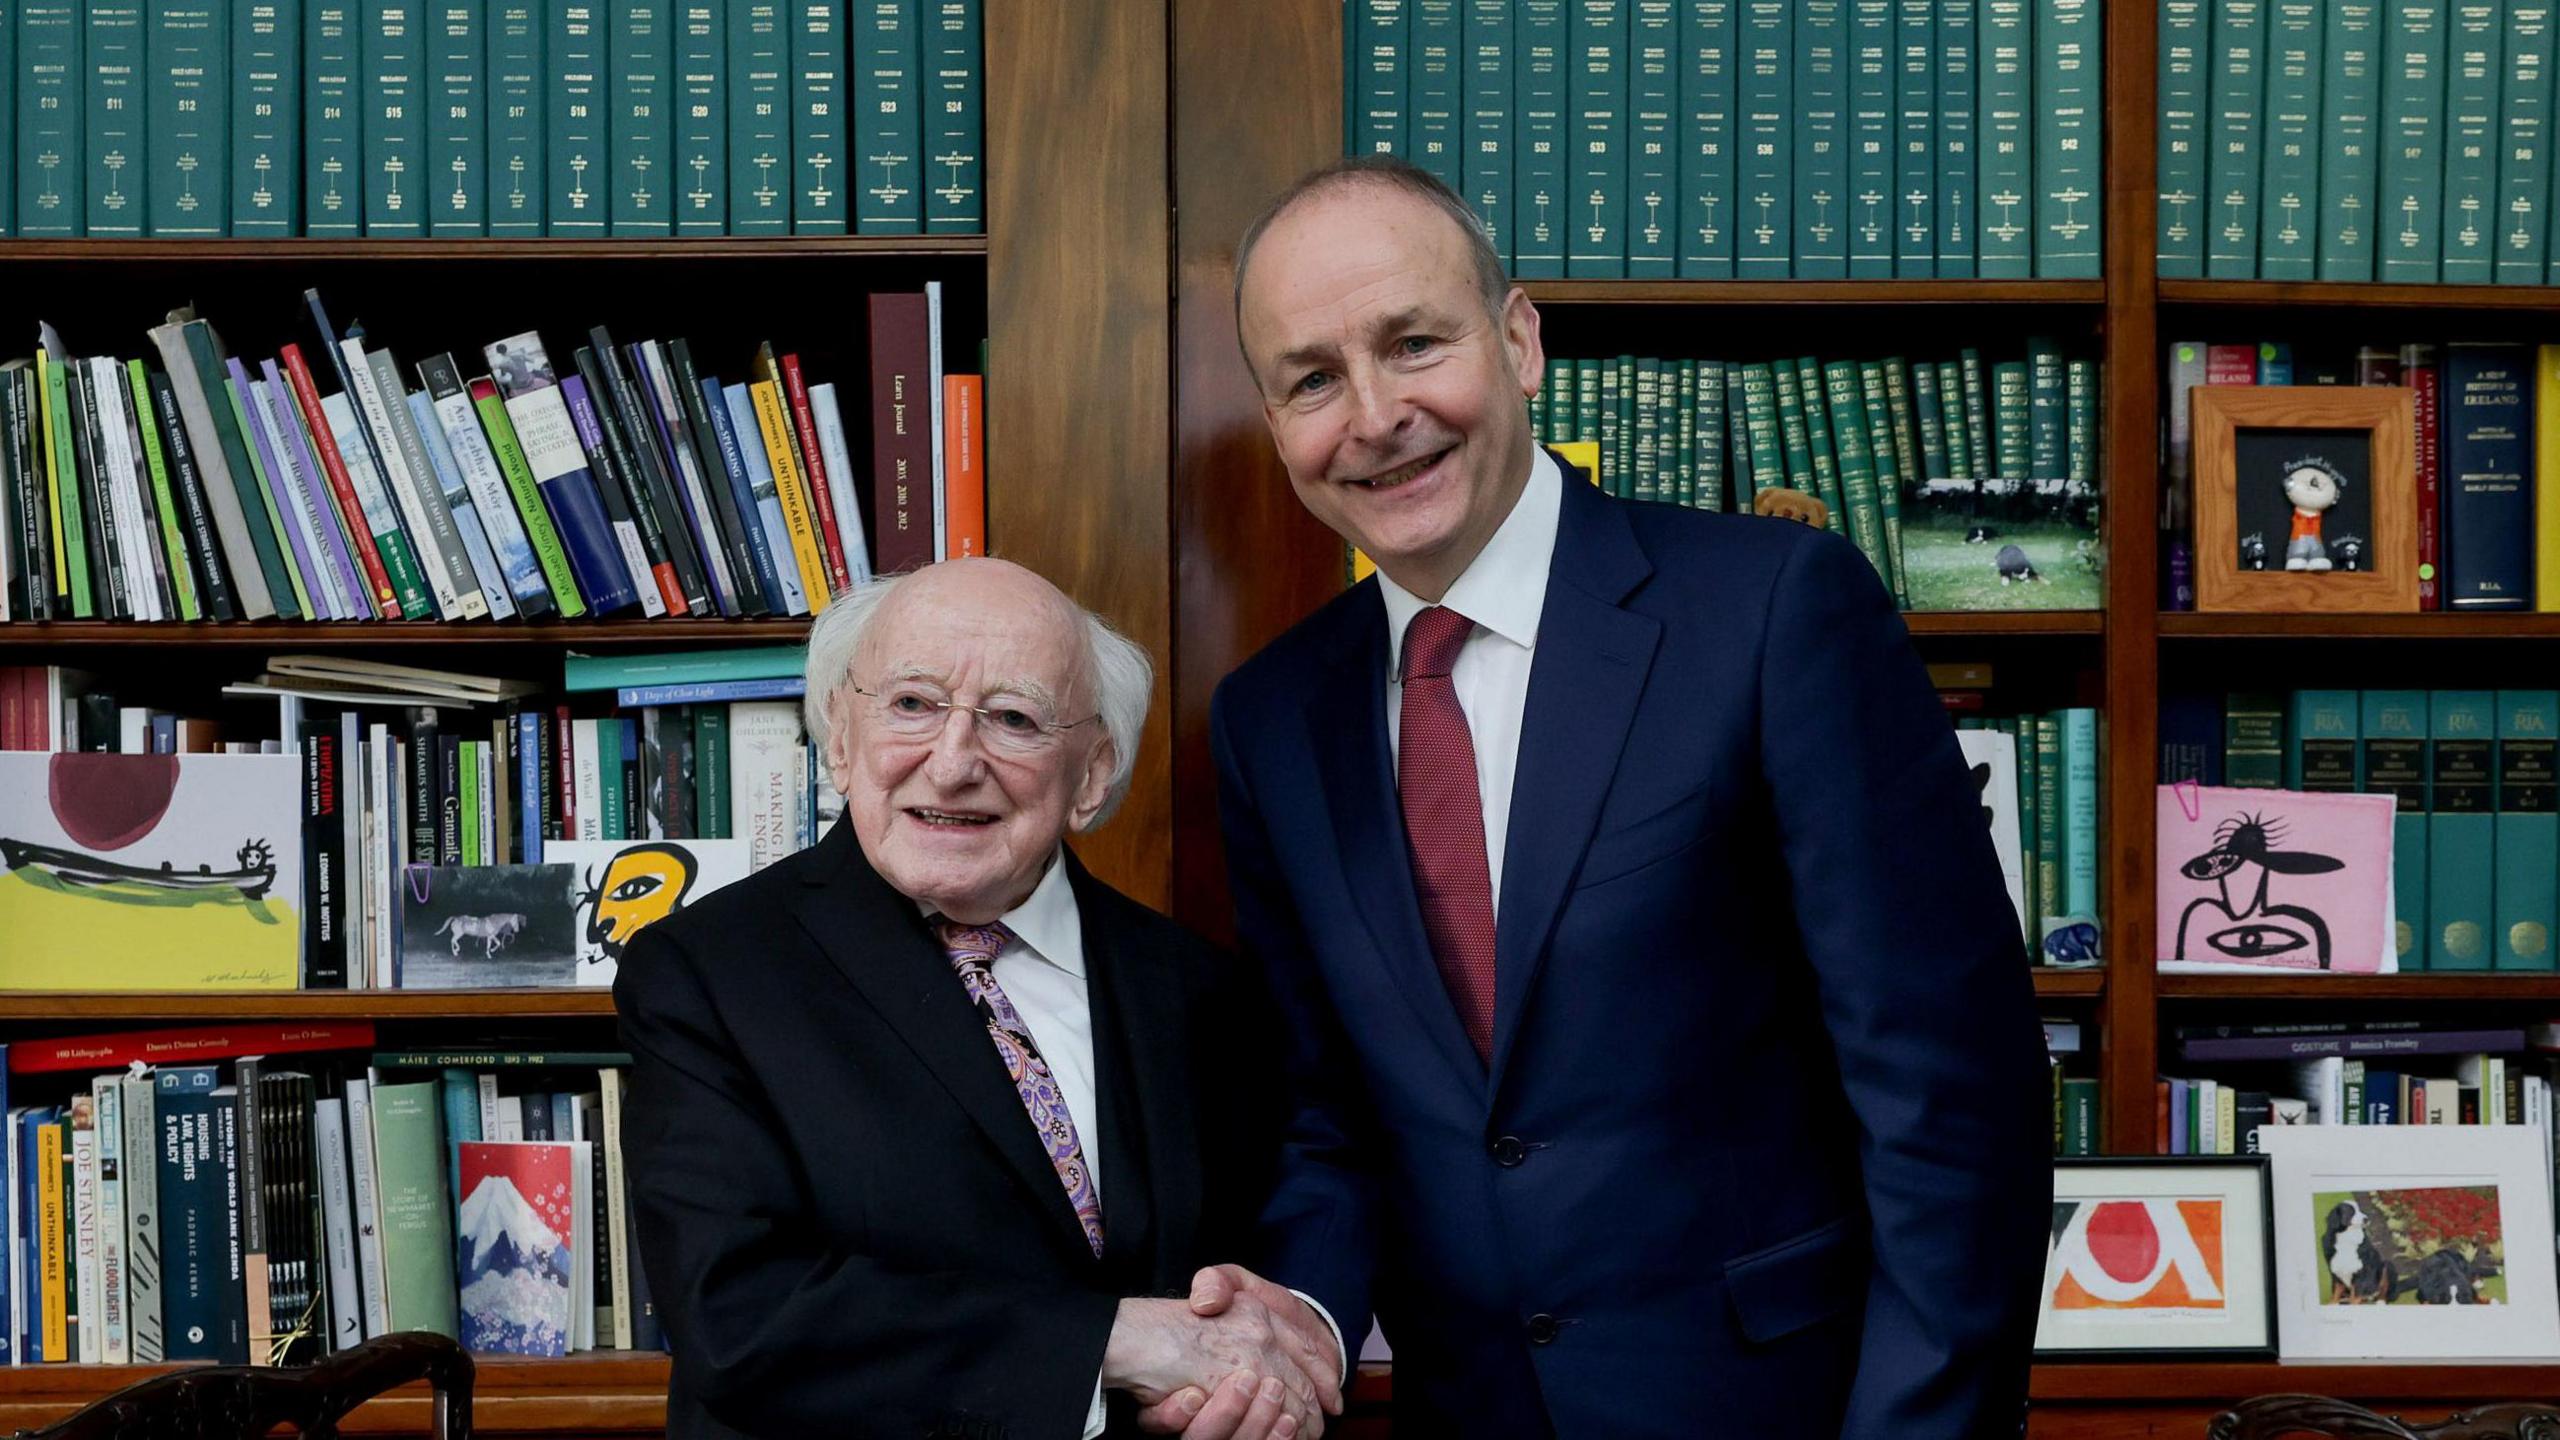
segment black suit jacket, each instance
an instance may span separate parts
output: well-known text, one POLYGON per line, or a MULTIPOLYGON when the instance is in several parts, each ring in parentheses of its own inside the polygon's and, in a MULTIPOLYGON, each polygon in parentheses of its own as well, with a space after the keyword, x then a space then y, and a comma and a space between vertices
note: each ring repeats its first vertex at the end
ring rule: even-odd
POLYGON ((1184 1294, 1197 1265, 1237 1257, 1276 1143, 1248 1048, 1230 1048, 1237 1027, 1265 1010, 1228 989, 1239 973, 1225 957, 1066 861, 1082 920, 1094 1033, 1100 1134, 1082 1137, 1100 1156, 1106 1255, 1095 1259, 984 1027, 916 906, 874 872, 846 824, 818 844, 643 931, 621 963, 615 997, 634 1066, 624 1132, 638 1247, 675 1358, 667 1428, 672 1437, 940 1436, 1077 1440, 1120 1297, 1184 1294))

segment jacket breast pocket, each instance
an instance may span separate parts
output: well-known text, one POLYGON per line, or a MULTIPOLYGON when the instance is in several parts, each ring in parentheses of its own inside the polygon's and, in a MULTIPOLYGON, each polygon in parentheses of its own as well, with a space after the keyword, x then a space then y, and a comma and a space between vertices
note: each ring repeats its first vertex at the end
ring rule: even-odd
POLYGON ((1577 888, 1588 888, 1628 875, 1678 854, 1704 840, 1715 819, 1715 785, 1709 781, 1640 818, 1603 829, 1593 838, 1575 882, 1577 888))
POLYGON ((1728 1260, 1723 1268, 1726 1284, 1742 1333, 1753 1342, 1768 1342, 1839 1314, 1863 1294, 1869 1268, 1867 1244, 1859 1216, 1843 1217, 1774 1245, 1728 1260))

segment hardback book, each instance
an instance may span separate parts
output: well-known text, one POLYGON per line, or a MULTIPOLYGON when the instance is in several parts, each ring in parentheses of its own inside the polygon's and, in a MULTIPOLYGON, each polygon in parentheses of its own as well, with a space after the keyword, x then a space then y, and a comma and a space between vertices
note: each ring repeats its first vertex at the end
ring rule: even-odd
MULTIPOLYGON (((1897 117, 1894 112, 1897 62, 1893 0, 1848 0, 1848 180, 1844 218, 1848 231, 1848 277, 1855 279, 1890 279, 1893 275, 1897 117)), ((1986 79, 1983 104, 1989 110, 1991 85, 1986 79)), ((2017 235, 2026 236, 2022 217, 2017 235)), ((2025 0, 2002 0, 2021 7, 2025 0)))
POLYGON ((727 233, 728 169, 726 124, 729 104, 726 54, 728 6, 709 0, 675 0, 674 97, 675 112, 673 178, 675 232, 680 235, 719 235, 727 233))
POLYGON ((852 70, 851 96, 854 112, 848 140, 859 182, 852 186, 854 229, 865 234, 916 234, 924 229, 923 165, 921 0, 866 0, 844 45, 852 70))
POLYGON ((1679 211, 1677 134, 1678 82, 1676 71, 1679 29, 1677 0, 1628 0, 1631 24, 1627 54, 1628 77, 1627 132, 1622 145, 1627 157, 1626 207, 1621 227, 1627 250, 1627 275, 1637 278, 1671 278, 1675 275, 1679 211))
POLYGON ((2488 283, 2493 277, 2497 217, 2492 213, 2497 192, 2501 76, 2502 6, 2494 3, 2449 3, 2444 6, 2446 38, 2442 185, 2442 234, 2438 278, 2445 283, 2488 283))
POLYGON ((424 1082, 375 1085, 371 1092, 386 1322, 389 1331, 424 1330, 459 1338, 454 1278, 450 1200, 437 1082, 424 1082))
POLYGON ((2256 279, 2260 218, 2261 149, 2265 119, 2266 0, 2213 0, 2212 45, 2214 60, 2209 78, 2210 134, 2207 169, 2206 275, 2218 279, 2256 279))
POLYGON ((1456 192, 1463 194, 1459 158, 1461 69, 1464 29, 1459 0, 1407 0, 1409 53, 1407 127, 1397 152, 1456 192))
POLYGON ((365 85, 359 0, 301 0, 304 24, 301 73, 303 235, 314 238, 350 238, 362 234, 365 215, 363 195, 366 178, 362 140, 365 85))
POLYGON ((2555 749, 2560 747, 2560 694, 2547 690, 2504 690, 2497 692, 2497 811, 2493 837, 2496 872, 2493 900, 2494 970, 2547 971, 2554 969, 2553 932, 2560 923, 2560 807, 2560 772, 2555 772, 2555 749))
POLYGON ((2499 107, 2492 147, 2497 173, 2495 202, 2488 220, 2493 227, 2493 279, 2499 283, 2539 284, 2546 271, 2542 260, 2549 230, 2553 33, 2551 9, 2542 5, 2502 6, 2504 26, 2499 107))
MULTIPOLYGON (((1977 272, 1976 246, 1979 218, 1976 194, 1978 156, 1975 133, 1980 85, 1978 56, 1979 20, 1977 0, 1940 0, 1937 30, 1938 88, 1936 128, 1937 200, 1936 275, 1943 279, 1972 279, 1977 272)), ((2054 124, 2077 124, 2077 119, 2056 110, 2054 124)), ((2073 43, 2057 34, 2056 44, 2073 43)))
POLYGON ((2444 347, 2441 377, 2441 587, 2445 608, 2460 610, 2534 609, 2534 401, 2531 391, 2532 352, 2520 345, 2455 343, 2444 347))
POLYGON ((674 233, 675 192, 681 181, 674 163, 674 0, 610 0, 605 9, 609 30, 608 132, 610 160, 609 230, 616 236, 664 237, 674 233))
POLYGON ((454 1238, 461 1338, 466 1347, 479 1352, 557 1356, 593 1345, 593 1247, 585 1241, 593 1206, 591 1146, 579 1141, 515 1142, 477 1141, 459 1146, 461 1201, 454 1238))
POLYGON ((2265 14, 2263 150, 2258 278, 2272 280, 2310 280, 2315 277, 2318 230, 2318 168, 2321 120, 2325 5, 2316 0, 2268 0, 2265 14))
POLYGON ((2533 502, 2535 518, 2535 609, 2546 612, 2560 612, 2560 345, 2539 345, 2534 352, 2533 385, 2534 461, 2533 502))
POLYGON ((640 596, 630 577, 638 540, 610 522, 550 360, 537 332, 527 332, 483 347, 491 379, 471 383, 475 404, 502 460, 511 441, 520 452, 559 531, 580 592, 596 613, 609 613, 635 603, 640 596))
POLYGON ((2235 692, 2226 697, 2223 715, 2222 767, 2226 785, 2233 788, 2282 789, 2287 758, 2287 706, 2281 693, 2235 692))
POLYGON ((151 72, 146 57, 145 0, 90 0, 86 6, 83 69, 87 161, 85 233, 91 237, 134 237, 146 233, 145 194, 146 160, 144 123, 151 72))
POLYGON ((544 5, 538 0, 490 0, 487 10, 488 84, 485 98, 488 111, 488 145, 486 165, 487 232, 494 237, 522 238, 543 235, 547 221, 547 176, 545 158, 547 83, 544 56, 544 5))
POLYGON ((1566 68, 1568 106, 1568 192, 1573 198, 1567 234, 1567 275, 1601 278, 1626 275, 1626 241, 1623 228, 1628 182, 1627 134, 1632 0, 1573 0, 1570 60, 1566 68))
POLYGON ((2491 930, 2494 899, 2494 820, 2497 803, 2496 704, 2493 692, 2438 690, 2429 695, 2430 812, 2428 818, 2428 895, 2427 970, 2486 970, 2492 963, 2491 930))
POLYGON ((170 1360, 205 1359, 235 1365, 248 1363, 248 1335, 245 1282, 234 1186, 238 1160, 237 1114, 233 1089, 219 1084, 217 1066, 186 1066, 162 1069, 157 1076, 156 1117, 159 1127, 158 1197, 160 1202, 165 1354, 170 1360))
POLYGON ((421 0, 428 37, 424 91, 429 110, 423 192, 430 236, 474 238, 489 233, 489 190, 491 145, 491 7, 480 0, 421 0))
MULTIPOLYGON (((1981 0, 1976 65, 1982 82, 1973 138, 1975 150, 1974 218, 1977 274, 1986 279, 2028 278, 2034 274, 2034 43, 2031 0, 1981 0)), ((2169 205, 2167 173, 2173 172, 2172 140, 2164 114, 2161 160, 2164 172, 2162 205, 2169 205)), ((2196 0, 2162 0, 2167 10, 2196 0)), ((2192 219, 2183 224, 2192 233, 2192 219)))
MULTIPOLYGON (((423 360, 418 369, 424 386, 424 413, 414 416, 432 461, 455 472, 468 498, 485 547, 503 580, 491 589, 493 615, 496 590, 503 589, 528 617, 539 618, 557 610, 546 576, 556 571, 564 584, 568 582, 566 562, 528 471, 522 471, 522 492, 511 494, 509 474, 489 445, 450 353, 423 360)), ((571 585, 568 602, 583 610, 571 585)))
POLYGON ((549 235, 595 238, 609 233, 611 195, 609 45, 605 8, 600 0, 544 0, 543 62, 548 81, 544 99, 546 189, 549 235))
POLYGON ((2382 86, 2376 279, 2387 282, 2434 283, 2439 280, 2447 156, 2445 134, 2449 9, 2445 0, 2385 0, 2382 86))
POLYGON ((2414 475, 2417 493, 2419 603, 2422 611, 2442 610, 2448 590, 2442 568, 2442 364, 2438 346, 2424 343, 2408 343, 2401 346, 2399 362, 2401 381, 2411 391, 2414 416, 2414 475))
POLYGON ((379 1185, 370 1077, 350 1077, 345 1083, 350 1201, 352 1206, 358 1287, 362 1305, 362 1337, 368 1339, 390 1332, 387 1274, 384 1264, 379 1185))
POLYGON ((1897 29, 1895 198, 1896 202, 1896 277, 1924 279, 1935 278, 1937 165, 1935 143, 1938 0, 1895 0, 1897 29))
MULTIPOLYGON (((924 79, 934 103, 927 104, 925 222, 928 234, 971 234, 984 232, 983 174, 984 116, 983 0, 929 0, 924 79)), ((1475 102, 1487 98, 1476 87, 1487 64, 1500 70, 1502 94, 1508 95, 1510 56, 1499 36, 1486 28, 1490 12, 1500 11, 1507 29, 1509 5, 1470 0, 1468 107, 1471 127, 1498 124, 1499 134, 1470 128, 1479 141, 1497 146, 1503 191, 1509 191, 1509 115, 1506 101, 1493 121, 1478 113, 1475 102)), ((1507 254, 1508 194, 1502 194, 1498 205, 1472 187, 1466 192, 1490 227, 1497 226, 1497 252, 1507 254)))
POLYGON ((734 0, 726 7, 727 195, 729 234, 789 234, 791 215, 791 134, 788 91, 789 55, 783 29, 783 0, 734 0))
MULTIPOLYGON (((2158 275, 2163 278, 2202 278, 2203 263, 2207 138, 2214 128, 2208 121, 2206 79, 2211 70, 2211 14, 2208 0, 2159 0, 2157 56, 2158 152, 2155 246, 2158 275)), ((1987 0, 1994 8, 2014 0, 1987 0)))
POLYGON ((2379 211, 2377 193, 2382 127, 2380 110, 2387 0, 2339 0, 2324 7, 2324 20, 2319 199, 2320 217, 2316 261, 2319 279, 2330 281, 2368 281, 2374 278, 2377 228, 2390 218, 2379 211))
POLYGON ((463 527, 420 435, 395 358, 386 350, 364 351, 360 333, 353 330, 341 344, 354 379, 359 413, 375 437, 391 493, 425 564, 426 573, 443 618, 465 620, 489 617, 493 610, 483 591, 483 579, 463 527))
POLYGON ((302 177, 300 85, 303 0, 233 0, 232 78, 231 234, 275 239, 301 234, 300 182, 302 177))
POLYGON ((2361 768, 2360 698, 2357 691, 2304 689, 2292 692, 2286 730, 2284 789, 2322 793, 2360 793, 2364 788, 2361 768))
POLYGON ((148 91, 145 126, 149 181, 146 186, 149 233, 158 236, 218 237, 229 234, 230 89, 234 73, 229 58, 232 5, 248 0, 153 0, 147 10, 148 91))
MULTIPOLYGON (((931 346, 931 325, 925 296, 914 293, 875 293, 869 297, 872 371, 876 573, 894 575, 934 560, 937 519, 933 512, 932 399, 926 392, 931 346)), ((813 593, 813 610, 823 604, 823 591, 813 593)))
POLYGON ((1403 149, 1409 128, 1410 81, 1409 70, 1409 0, 1354 0, 1344 15, 1345 41, 1351 66, 1345 82, 1352 123, 1345 138, 1354 154, 1393 154, 1403 149))
POLYGON ((327 1308, 326 1349, 332 1354, 363 1342, 363 1298, 359 1287, 356 1254, 356 1215, 353 1199, 344 1094, 323 1094, 316 1100, 313 1113, 313 1146, 321 1212, 321 1232, 326 1268, 324 1289, 327 1308))
MULTIPOLYGON (((1514 45, 1516 7, 1511 0, 1464 0, 1459 58, 1458 190, 1483 226, 1496 254, 1508 264, 1512 256, 1516 55, 1514 45)), ((939 65, 976 64, 974 33, 964 41, 958 33, 963 25, 977 25, 976 5, 959 0, 935 0, 935 34, 944 54, 939 65)), ((955 134, 950 140, 936 140, 928 202, 929 230, 960 229, 940 224, 944 164, 940 152, 965 138, 955 134)), ((938 69, 933 80, 956 104, 967 105, 966 90, 938 69)), ((974 129, 967 136, 966 162, 974 170, 978 138, 974 129)), ((957 129, 957 116, 933 115, 937 131, 957 129)), ((970 108, 967 124, 980 125, 976 110, 970 108)), ((951 166, 956 180, 961 165, 951 166)))
POLYGON ((84 8, 80 0, 17 0, 12 151, 16 178, 15 233, 26 238, 79 237, 85 229, 87 168, 85 155, 86 107, 82 102, 84 8))
MULTIPOLYGON (((1572 12, 1564 0, 1518 0, 1513 8, 1516 55, 1512 149, 1514 157, 1515 218, 1512 230, 1511 272, 1521 279, 1556 278, 1565 275, 1566 235, 1571 213, 1567 204, 1567 146, 1572 12)), ((1368 153, 1364 142, 1376 138, 1364 116, 1352 141, 1360 153, 1368 153)), ((1368 50, 1359 55, 1365 103, 1368 50)), ((1364 45, 1370 43, 1366 30, 1357 33, 1364 45)), ((1363 6, 1364 21, 1375 13, 1363 6)))
POLYGON ((426 197, 433 185, 426 171, 428 89, 427 0, 358 0, 363 45, 364 103, 362 137, 365 168, 365 235, 419 239, 428 234, 426 197))
MULTIPOLYGON (((1795 238, 1793 165, 1794 5, 1783 0, 1741 0, 1738 41, 1737 104, 1739 147, 1737 152, 1736 277, 1744 279, 1790 279, 1795 238)), ((1931 0, 1906 0, 1909 4, 1935 3, 1931 0)))

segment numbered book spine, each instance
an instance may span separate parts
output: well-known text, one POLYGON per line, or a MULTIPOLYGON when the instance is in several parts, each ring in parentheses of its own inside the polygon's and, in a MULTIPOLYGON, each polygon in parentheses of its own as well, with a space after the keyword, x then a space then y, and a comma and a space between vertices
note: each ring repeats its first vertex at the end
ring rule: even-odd
POLYGON ((687 236, 714 236, 726 233, 728 184, 726 133, 727 93, 725 5, 712 0, 674 0, 674 111, 672 191, 675 234, 687 236))
MULTIPOLYGON (((787 87, 787 51, 782 34, 780 0, 729 0, 727 7, 727 142, 729 234, 771 235, 788 233, 790 221, 790 148, 787 87)), ((857 118, 854 135, 858 144, 864 131, 857 118)))
MULTIPOLYGON (((932 22, 926 39, 932 48, 925 71, 930 97, 927 107, 925 228, 932 234, 977 234, 986 230, 983 188, 984 80, 982 0, 933 0, 932 22)), ((1506 143, 1503 164, 1506 191, 1509 177, 1506 143)))
POLYGON ((151 83, 146 124, 148 142, 147 222, 151 235, 167 237, 220 237, 229 234, 228 135, 232 70, 229 57, 231 0, 150 0, 148 7, 148 59, 151 83))
POLYGON ((2207 0, 2158 0, 2158 164, 2155 236, 2158 275, 2163 278, 2202 278, 2204 271, 2203 248, 2207 137, 2213 132, 2207 121, 2207 78, 2211 31, 2207 0))
POLYGON ((1679 275, 1683 278, 1731 278, 1733 273, 1736 116, 1736 0, 1681 0, 1677 60, 1679 92, 1679 275))
POLYGON ((526 238, 544 234, 546 224, 546 180, 543 143, 545 90, 542 0, 488 0, 488 145, 486 166, 488 233, 494 237, 526 238))
POLYGON ((16 233, 27 238, 62 238, 82 235, 86 219, 85 107, 83 92, 83 8, 80 0, 17 0, 14 132, 11 138, 17 182, 16 233))
POLYGON ((2490 931, 2494 901, 2494 816, 2496 808, 2495 699, 2493 692, 2437 690, 2428 696, 2431 808, 2428 818, 2428 971, 2486 970, 2492 965, 2490 931))
POLYGON ((303 69, 301 73, 303 234, 313 238, 351 238, 362 233, 362 53, 357 0, 303 0, 303 69))
MULTIPOLYGON (((789 0, 786 12, 791 63, 791 121, 793 136, 793 233, 834 235, 850 233, 847 162, 845 0, 789 0)), ((906 82, 900 94, 900 143, 905 154, 898 211, 905 233, 920 232, 922 207, 920 22, 912 3, 899 13, 903 28, 906 82)))
POLYGON ((2506 7, 2500 112, 2494 147, 2499 174, 2493 223, 2495 228, 2493 278, 2498 283, 2539 284, 2544 275, 2550 189, 2553 33, 2551 0, 2514 0, 2506 7))
POLYGON ((2381 78, 2384 71, 2382 5, 2378 0, 2335 0, 2325 7, 2320 124, 2318 278, 2327 281, 2369 281, 2374 278, 2377 168, 2381 147, 2381 78))
POLYGON ((1573 0, 1573 29, 1568 70, 1570 165, 1568 188, 1567 275, 1582 278, 1608 278, 1626 275, 1626 247, 1623 223, 1628 185, 1627 126, 1629 96, 1630 0, 1573 0))
POLYGON ((1796 8, 1792 63, 1793 106, 1789 129, 1791 142, 1792 276, 1805 279, 1838 279, 1847 276, 1848 138, 1848 34, 1845 0, 1801 0, 1796 8))
POLYGON ((545 10, 544 58, 549 78, 545 99, 546 180, 549 235, 594 239, 609 233, 609 96, 607 84, 608 42, 601 0, 541 0, 545 10))
POLYGON ((1402 154, 1410 129, 1410 0, 1349 0, 1344 18, 1353 69, 1345 84, 1353 93, 1352 152, 1358 154, 1402 154))
POLYGON ((1936 119, 1937 0, 1895 0, 1897 29, 1895 210, 1896 278, 1926 279, 1935 277, 1936 209, 1935 123, 1936 119))
POLYGON ((2315 276, 2318 183, 2324 26, 2320 0, 2271 0, 2267 16, 2264 153, 2261 193, 2259 279, 2308 280, 2315 276))
POLYGON ((2030 278, 2034 272, 2033 197, 2034 121, 2032 108, 2033 40, 2030 0, 1982 0, 1976 63, 1982 81, 1974 138, 1977 159, 1974 212, 1977 274, 1986 279, 2030 278))
POLYGON ((1457 0, 1408 0, 1410 15, 1411 75, 1407 131, 1398 153, 1463 195, 1458 147, 1462 87, 1460 57, 1463 38, 1463 17, 1457 0))
POLYGON ((439 237, 477 237, 488 233, 489 87, 489 0, 422 0, 428 35, 426 90, 428 116, 422 193, 426 198, 429 233, 439 237))
POLYGON ((238 237, 280 238, 300 235, 301 123, 300 92, 303 0, 234 0, 231 179, 231 232, 238 237))
POLYGON ((2496 869, 2493 897, 2494 970, 2549 971, 2556 967, 2551 935, 2560 918, 2560 894, 2554 891, 2560 876, 2560 771, 2555 769, 2555 743, 2560 743, 2560 694, 2547 690, 2497 691, 2497 807, 2493 839, 2496 869))
POLYGON ((1469 202, 1496 253, 1508 265, 1513 257, 1513 164, 1514 102, 1517 59, 1514 44, 1514 7, 1510 0, 1466 0, 1461 55, 1460 194, 1469 202))
POLYGON ((2386 0, 2379 216, 2376 278, 2384 282, 2435 283, 2440 279, 2442 197, 2444 193, 2447 36, 2446 0, 2386 0))
POLYGON ((144 234, 145 116, 148 67, 145 34, 145 0, 90 0, 86 7, 84 59, 87 159, 85 230, 90 237, 136 237, 144 234))
POLYGON ((1974 278, 1977 216, 1975 126, 1978 103, 1978 17, 1976 0, 1940 0, 1938 92, 1936 124, 1937 184, 1937 240, 1936 271, 1939 278, 1974 278))
POLYGON ((1571 44, 1571 15, 1565 0, 1518 0, 1515 11, 1517 67, 1515 72, 1514 183, 1517 210, 1512 243, 1512 273, 1521 279, 1560 278, 1565 274, 1567 110, 1567 59, 1571 44))
POLYGON ((921 96, 918 0, 865 0, 849 42, 854 65, 854 117, 850 139, 859 180, 853 187, 855 229, 863 234, 916 234, 923 230, 921 96))
POLYGON ((1739 199, 1736 276, 1743 279, 1789 279, 1795 234, 1791 208, 1794 117, 1791 113, 1794 4, 1789 0, 1742 0, 1738 94, 1741 136, 1737 179, 1739 199))
POLYGON ((1892 279, 1895 241, 1893 224, 1897 120, 1894 110, 1897 62, 1894 41, 1896 32, 1892 0, 1848 0, 1848 142, 1849 158, 1846 222, 1848 229, 1847 275, 1854 279, 1892 279))
POLYGON ((429 182, 418 172, 425 165, 428 50, 423 0, 358 0, 363 48, 362 91, 365 235, 418 239, 426 234, 424 194, 429 182))
MULTIPOLYGON (((0 113, 15 126, 22 118, 16 109, 14 94, 18 85, 18 12, 24 0, 0 0, 0 82, 10 93, 0 95, 0 113)), ((14 233, 18 139, 14 131, 9 136, 0 136, 0 237, 14 233)), ((12 1337, 5 1333, 7 1321, 0 1317, 0 1359, 8 1356, 12 1337)), ((5 1270, 0 1270, 0 1284, 5 1284, 5 1270)))
POLYGON ((616 236, 661 237, 673 234, 673 149, 674 39, 671 26, 672 0, 607 0, 609 189, 608 228, 616 236))
POLYGON ((2492 211, 2497 186, 2496 125, 2500 111, 2502 20, 2498 0, 2455 0, 2449 5, 2446 80, 2444 194, 2439 278, 2445 283, 2486 284, 2493 278, 2495 220, 2492 211))
POLYGON ((1622 226, 1627 252, 1627 274, 1633 278, 1672 278, 1677 272, 1678 183, 1679 21, 1677 0, 1629 0, 1630 15, 1626 149, 1628 177, 1622 226))
POLYGON ((2103 63, 2104 14, 2096 0, 2041 0, 2036 23, 2037 73, 2036 126, 2036 271, 2039 278, 2094 279, 2101 274, 2103 63))

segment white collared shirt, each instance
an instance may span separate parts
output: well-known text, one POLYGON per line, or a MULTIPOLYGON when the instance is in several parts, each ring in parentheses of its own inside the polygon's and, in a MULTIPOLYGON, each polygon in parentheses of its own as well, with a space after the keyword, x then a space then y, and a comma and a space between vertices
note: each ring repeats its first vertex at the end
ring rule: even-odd
MULTIPOLYGON (((1498 915, 1509 817, 1526 700, 1560 516, 1563 474, 1552 455, 1535 448, 1529 479, 1509 515, 1439 602, 1476 622, 1453 667, 1452 684, 1469 729, 1475 756, 1493 901, 1498 915)), ((1400 768, 1401 652, 1408 623, 1429 604, 1380 571, 1378 575, 1388 625, 1387 719, 1390 754, 1400 768)))

